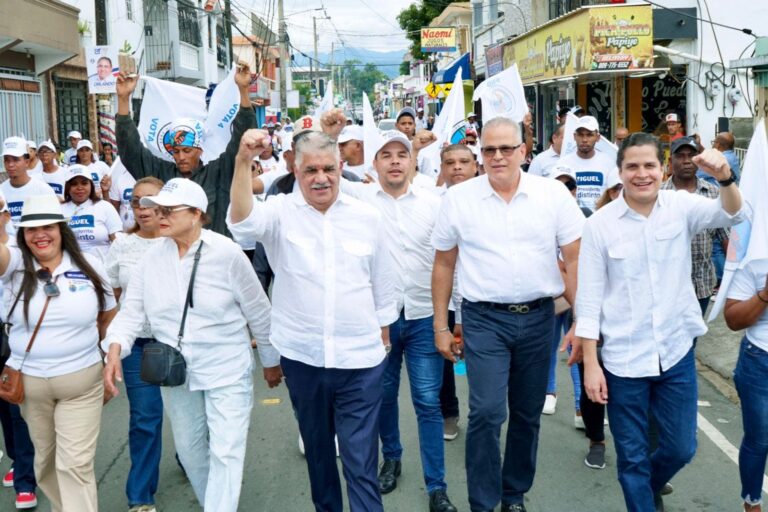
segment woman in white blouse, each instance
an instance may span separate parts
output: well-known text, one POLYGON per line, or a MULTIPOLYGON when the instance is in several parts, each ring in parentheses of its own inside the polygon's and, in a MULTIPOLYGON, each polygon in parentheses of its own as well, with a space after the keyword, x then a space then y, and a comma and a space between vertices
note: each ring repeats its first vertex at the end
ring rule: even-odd
MULTIPOLYGON (((154 496, 158 486, 161 453, 163 406, 159 387, 140 380, 140 368, 144 345, 153 341, 149 325, 145 324, 135 341, 130 355, 123 362, 123 371, 129 404, 130 418, 128 437, 131 463, 126 485, 126 493, 130 512, 154 512, 154 496)), ((134 187, 130 201, 135 225, 125 233, 117 233, 106 259, 106 270, 118 301, 128 287, 129 279, 134 267, 141 257, 161 240, 159 232, 159 216, 155 208, 143 207, 139 204, 142 197, 158 195, 164 183, 155 177, 147 177, 138 181, 134 187)))
POLYGON ((96 192, 96 187, 90 172, 82 165, 76 164, 69 167, 64 192, 65 201, 63 205, 64 214, 69 218, 69 225, 75 235, 82 250, 92 254, 103 262, 116 233, 122 230, 123 226, 119 215, 114 207, 107 201, 100 199, 96 192))
POLYGON ((734 382, 741 402, 744 434, 739 451, 739 469, 742 487, 741 495, 746 512, 762 512, 762 500, 763 478, 768 458, 768 259, 763 258, 751 261, 736 272, 727 294, 724 316, 727 324, 732 330, 746 329, 734 374, 734 382))
POLYGON ((120 358, 130 355, 134 340, 148 321, 155 340, 180 350, 186 364, 186 382, 180 386, 160 388, 164 407, 170 421, 178 455, 199 501, 207 512, 233 512, 237 510, 242 477, 245 449, 253 401, 252 378, 253 361, 251 339, 257 340, 265 378, 271 387, 278 385, 282 378, 278 353, 269 343, 270 305, 249 262, 238 245, 226 237, 202 228, 209 219, 205 213, 208 203, 204 190, 191 180, 176 178, 169 181, 157 195, 142 198, 139 205, 158 207, 161 240, 147 251, 137 264, 121 303, 121 309, 101 345, 108 353, 104 377, 107 389, 116 393, 114 382, 122 373, 120 358), (187 302, 189 306, 182 329, 183 310, 187 302))
POLYGON ((115 312, 115 300, 100 261, 81 250, 72 231, 68 226, 57 198, 51 195, 29 197, 25 200, 17 234, 17 248, 0 244, 0 273, 4 286, 4 303, 11 325, 9 338, 12 354, 6 365, 22 371, 25 396, 21 407, 35 450, 35 474, 40 488, 47 496, 54 512, 69 511, 96 512, 98 508, 94 461, 104 395, 101 355, 97 343, 115 312), (28 344, 38 323, 40 327, 28 352, 28 344))

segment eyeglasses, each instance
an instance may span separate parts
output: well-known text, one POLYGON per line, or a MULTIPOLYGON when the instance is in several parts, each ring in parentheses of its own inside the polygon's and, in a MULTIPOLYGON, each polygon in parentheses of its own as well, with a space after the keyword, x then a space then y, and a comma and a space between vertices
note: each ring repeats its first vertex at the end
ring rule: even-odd
POLYGON ((37 277, 40 281, 45 282, 44 288, 43 289, 46 297, 56 297, 60 295, 60 291, 56 283, 52 281, 52 275, 49 269, 45 268, 40 268, 36 273, 37 277))
POLYGON ((469 145, 475 145, 477 141, 475 140, 465 139, 465 143, 469 145))
POLYGON ((171 207, 161 206, 157 208, 159 212, 163 217, 170 217, 173 213, 185 210, 192 209, 191 207, 187 206, 181 206, 171 207))
POLYGON ((132 208, 136 209, 147 208, 152 208, 150 207, 145 207, 140 204, 140 200, 143 198, 139 196, 140 197, 133 196, 129 203, 131 207, 132 208))
POLYGON ((515 151, 523 144, 521 143, 514 146, 509 146, 505 145, 496 147, 497 146, 487 146, 480 149, 484 158, 492 158, 496 156, 497 151, 501 152, 502 156, 509 157, 513 155, 515 151))

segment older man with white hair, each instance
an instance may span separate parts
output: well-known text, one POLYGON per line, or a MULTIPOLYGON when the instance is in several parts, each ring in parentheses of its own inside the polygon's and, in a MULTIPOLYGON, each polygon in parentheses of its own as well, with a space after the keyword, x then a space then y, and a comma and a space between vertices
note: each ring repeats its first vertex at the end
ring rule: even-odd
POLYGON ((383 511, 376 475, 379 431, 378 425, 386 351, 390 348, 389 327, 398 317, 394 292, 395 272, 381 216, 376 209, 339 191, 340 158, 337 144, 327 134, 310 131, 295 137, 295 176, 301 193, 276 195, 265 202, 253 201, 250 161, 270 143, 266 131, 250 130, 243 135, 235 164, 227 225, 237 240, 254 238, 261 242, 275 270, 271 341, 281 354, 281 363, 304 443, 313 501, 317 511, 341 512, 343 508, 334 437, 338 436, 340 454, 347 482, 349 508, 353 511, 383 511))

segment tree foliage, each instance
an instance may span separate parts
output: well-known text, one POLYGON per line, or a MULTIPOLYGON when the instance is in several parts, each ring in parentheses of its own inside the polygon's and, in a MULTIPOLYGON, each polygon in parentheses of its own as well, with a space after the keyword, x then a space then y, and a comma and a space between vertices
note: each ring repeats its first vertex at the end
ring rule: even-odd
POLYGON ((364 92, 368 93, 369 99, 373 102, 374 84, 386 81, 388 77, 374 63, 367 63, 362 67, 360 60, 346 60, 342 65, 342 73, 345 79, 348 79, 350 89, 352 90, 353 103, 357 103, 360 93, 364 92))
MULTIPOLYGON (((420 34, 421 28, 428 26, 431 21, 441 13, 446 6, 453 2, 450 0, 425 0, 415 2, 408 7, 402 10, 396 18, 401 28, 407 33, 406 36, 411 42, 410 51, 415 60, 424 60, 427 56, 421 51, 420 34)), ((405 67, 401 66, 401 74, 407 74, 402 72, 405 67)))

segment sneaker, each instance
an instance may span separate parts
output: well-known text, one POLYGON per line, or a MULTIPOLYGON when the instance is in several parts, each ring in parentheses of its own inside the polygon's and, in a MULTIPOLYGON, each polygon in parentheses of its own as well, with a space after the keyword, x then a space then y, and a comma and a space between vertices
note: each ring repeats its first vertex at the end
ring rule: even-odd
POLYGON ((147 504, 143 504, 145 505, 138 505, 131 507, 130 507, 128 512, 156 512, 156 508, 155 505, 147 504))
POLYGON ((437 489, 429 494, 429 508, 430 512, 457 512, 457 508, 452 504, 448 497, 445 489, 437 489))
POLYGON ((4 476, 2 480, 2 483, 3 487, 13 487, 14 483, 14 470, 12 467, 4 476))
POLYGON ((15 503, 16 509, 29 509, 34 508, 38 505, 35 492, 21 492, 17 494, 15 503))
POLYGON ((590 446, 588 453, 584 461, 585 465, 591 468, 596 469, 604 469, 606 465, 605 462, 605 445, 601 443, 597 443, 590 446))
POLYGON ((459 419, 457 415, 456 417, 449 417, 444 419, 444 440, 449 441, 456 439, 458 435, 458 423, 459 419))
POLYGON ((675 491, 671 483, 667 482, 662 488, 660 491, 660 495, 662 495, 662 496, 671 494, 675 491))
POLYGON ((557 401, 557 396, 554 394, 547 394, 545 399, 545 403, 541 414, 551 415, 555 414, 557 401))
POLYGON ((585 430, 585 426, 583 418, 581 414, 576 414, 574 417, 574 427, 579 430, 585 430))

